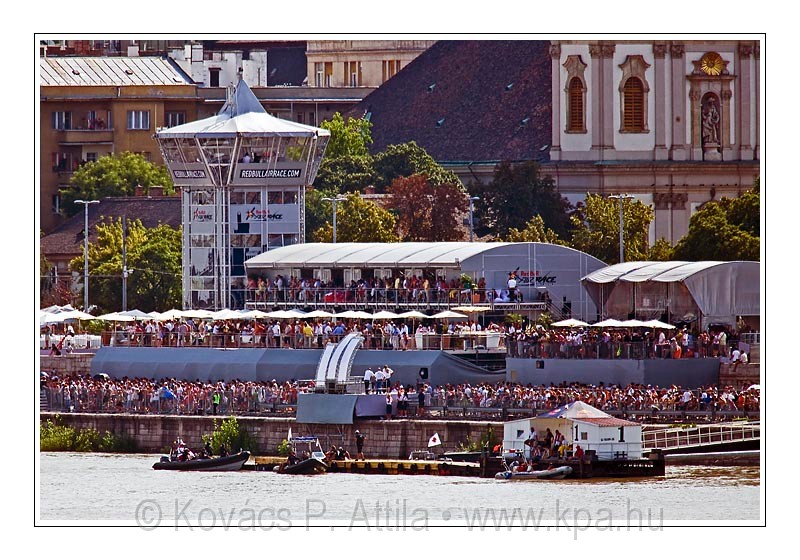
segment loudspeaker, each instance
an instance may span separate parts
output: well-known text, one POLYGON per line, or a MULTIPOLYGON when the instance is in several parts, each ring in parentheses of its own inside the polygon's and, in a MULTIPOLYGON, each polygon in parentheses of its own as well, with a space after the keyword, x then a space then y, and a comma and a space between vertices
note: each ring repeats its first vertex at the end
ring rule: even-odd
POLYGON ((536 369, 544 369, 545 364, 544 360, 537 360, 536 363, 536 369))
POLYGON ((420 379, 427 380, 429 376, 429 372, 427 367, 421 367, 419 371, 419 375, 420 379))

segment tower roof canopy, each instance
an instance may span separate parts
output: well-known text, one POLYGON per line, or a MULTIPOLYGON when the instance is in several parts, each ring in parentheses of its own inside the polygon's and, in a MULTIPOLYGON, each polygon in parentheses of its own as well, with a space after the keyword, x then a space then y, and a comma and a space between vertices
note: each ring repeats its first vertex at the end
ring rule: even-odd
POLYGON ((156 138, 193 138, 197 137, 214 138, 279 136, 280 137, 295 137, 330 136, 330 132, 324 129, 301 124, 277 118, 267 113, 259 101, 249 88, 244 80, 240 79, 225 104, 217 115, 171 128, 157 131, 156 138))

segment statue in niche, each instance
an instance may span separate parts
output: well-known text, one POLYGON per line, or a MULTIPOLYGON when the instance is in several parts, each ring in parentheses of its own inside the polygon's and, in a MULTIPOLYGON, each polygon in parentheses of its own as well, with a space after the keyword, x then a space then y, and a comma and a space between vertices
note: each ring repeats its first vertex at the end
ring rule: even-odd
POLYGON ((702 136, 704 144, 719 144, 719 139, 720 135, 719 131, 720 115, 718 103, 715 97, 709 96, 704 105, 702 115, 702 136))

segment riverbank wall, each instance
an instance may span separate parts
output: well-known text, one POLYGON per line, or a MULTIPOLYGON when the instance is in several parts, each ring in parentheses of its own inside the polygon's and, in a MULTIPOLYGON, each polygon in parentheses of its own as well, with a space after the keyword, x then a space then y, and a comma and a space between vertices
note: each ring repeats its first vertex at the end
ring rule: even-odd
MULTIPOLYGON (((332 445, 342 446, 355 457, 356 449, 354 433, 356 429, 366 436, 364 451, 366 456, 405 459, 412 451, 428 449, 429 439, 437 433, 443 444, 433 449, 438 453, 457 450, 459 445, 485 440, 490 431, 497 444, 503 439, 503 422, 452 421, 406 419, 402 420, 372 420, 358 421, 351 425, 306 424, 296 422, 295 418, 269 418, 237 417, 239 425, 250 433, 256 441, 258 455, 276 455, 278 445, 287 438, 290 427, 294 436, 316 435, 325 451, 332 445)), ((108 432, 134 440, 139 451, 157 453, 164 451, 176 437, 181 436, 190 447, 201 448, 202 436, 212 432, 226 417, 111 414, 40 413, 41 422, 51 421, 78 429, 94 429, 101 433, 108 432)))

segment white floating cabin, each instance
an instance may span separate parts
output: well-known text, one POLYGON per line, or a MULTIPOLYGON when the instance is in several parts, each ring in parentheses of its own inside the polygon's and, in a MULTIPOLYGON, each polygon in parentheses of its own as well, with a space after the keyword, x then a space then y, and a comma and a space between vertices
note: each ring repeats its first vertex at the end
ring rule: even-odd
POLYGON ((554 435, 558 429, 564 435, 573 454, 577 445, 581 446, 584 451, 594 451, 599 460, 625 459, 642 459, 642 429, 641 424, 614 417, 581 401, 574 401, 566 405, 535 417, 511 421, 504 423, 504 434, 503 447, 505 451, 523 451, 527 458, 530 454, 530 448, 523 443, 535 429, 538 441, 544 440, 548 427, 554 435))

